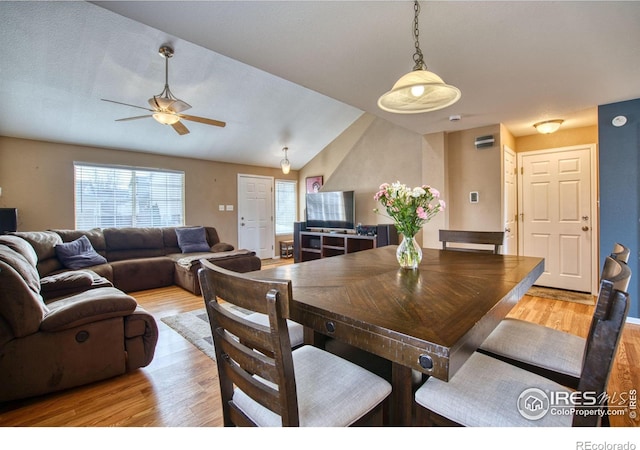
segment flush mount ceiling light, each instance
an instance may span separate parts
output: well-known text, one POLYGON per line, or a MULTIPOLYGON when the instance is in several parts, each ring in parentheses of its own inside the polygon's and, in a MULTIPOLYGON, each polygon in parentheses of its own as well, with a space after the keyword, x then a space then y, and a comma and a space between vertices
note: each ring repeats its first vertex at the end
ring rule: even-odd
POLYGON ((290 162, 287 157, 287 155, 288 147, 284 147, 283 150, 285 153, 285 158, 281 160, 280 164, 282 169, 283 174, 288 174, 290 171, 290 162))
POLYGON ((378 101, 378 106, 383 110, 390 112, 403 114, 420 113, 438 110, 451 105, 458 101, 461 96, 460 90, 454 86, 448 85, 436 74, 427 70, 419 44, 418 16, 420 9, 419 2, 414 1, 414 26, 415 52, 413 56, 415 64, 412 72, 407 73, 396 82, 391 90, 381 96, 378 101))
POLYGON ((539 133, 544 134, 550 134, 556 132, 560 127, 564 120, 560 119, 554 119, 552 120, 548 120, 537 123, 533 125, 539 133))

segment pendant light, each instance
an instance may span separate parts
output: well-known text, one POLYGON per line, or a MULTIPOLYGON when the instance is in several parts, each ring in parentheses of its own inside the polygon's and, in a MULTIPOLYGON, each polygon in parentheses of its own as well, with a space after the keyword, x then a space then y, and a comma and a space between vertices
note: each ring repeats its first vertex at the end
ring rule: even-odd
POLYGON ((283 174, 288 174, 290 171, 290 162, 287 157, 287 155, 288 147, 284 147, 283 150, 285 152, 285 156, 284 159, 282 159, 280 163, 283 174))
POLYGON ((414 3, 414 27, 415 51, 413 57, 415 64, 413 71, 402 76, 394 85, 391 90, 381 96, 378 101, 378 106, 382 109, 389 112, 404 114, 420 113, 438 110, 451 105, 458 101, 461 96, 460 90, 454 86, 448 85, 436 74, 427 70, 419 44, 418 14, 421 9, 417 0, 414 3))

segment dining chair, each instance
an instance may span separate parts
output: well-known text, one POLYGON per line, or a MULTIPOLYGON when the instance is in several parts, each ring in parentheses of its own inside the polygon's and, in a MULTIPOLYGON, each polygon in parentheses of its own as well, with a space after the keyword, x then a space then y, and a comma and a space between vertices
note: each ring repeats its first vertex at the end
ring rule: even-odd
POLYGON ((504 232, 475 231, 453 230, 441 230, 439 232, 439 239, 442 244, 442 249, 447 250, 462 251, 481 252, 498 254, 504 239, 504 232), (473 247, 465 246, 451 246, 450 243, 459 244, 473 244, 473 247), (493 245, 492 249, 486 247, 493 245))
POLYGON ((362 425, 382 425, 386 400, 392 389, 388 382, 366 370, 326 351, 306 344, 292 351, 287 324, 292 293, 291 280, 266 280, 252 279, 246 274, 233 272, 203 261, 199 276, 214 343, 225 426, 295 426, 318 427, 362 425), (222 306, 220 300, 248 310, 268 315, 268 326, 252 322, 222 306))
MULTIPOLYGON (((579 382, 586 344, 589 337, 583 338, 573 334, 520 319, 510 318, 504 318, 481 345, 478 351, 535 373, 572 388, 576 388, 579 382)), ((601 279, 610 281, 615 289, 626 292, 631 276, 631 271, 627 265, 611 257, 606 257, 601 279)), ((597 304, 589 328, 589 336, 593 333, 597 322, 595 315, 598 309, 597 304)), ((601 301, 600 296, 597 301, 601 301)))
POLYGON ((475 351, 447 383, 431 376, 415 393, 417 423, 425 425, 503 426, 601 426, 607 410, 606 388, 629 306, 629 295, 616 289, 611 281, 602 280, 596 309, 594 329, 587 342, 579 383, 576 391, 536 374, 481 353, 475 351), (564 403, 562 399, 573 399, 564 403))
POLYGON ((611 256, 627 264, 630 256, 630 249, 622 244, 618 243, 615 243, 612 251, 611 256))

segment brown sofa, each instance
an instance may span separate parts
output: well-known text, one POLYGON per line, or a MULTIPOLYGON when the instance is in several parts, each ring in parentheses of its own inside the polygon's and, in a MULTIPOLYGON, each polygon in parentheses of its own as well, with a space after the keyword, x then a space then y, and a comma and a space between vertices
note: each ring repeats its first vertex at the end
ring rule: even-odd
POLYGON ((57 256, 55 249, 56 244, 72 242, 85 235, 97 253, 106 258, 106 263, 84 268, 110 281, 117 288, 125 292, 130 292, 168 286, 174 284, 200 296, 200 288, 197 276, 201 258, 205 258, 224 268, 239 272, 246 272, 261 269, 261 262, 254 252, 247 250, 235 250, 231 245, 221 242, 214 227, 204 227, 209 250, 195 253, 182 253, 176 232, 176 226, 162 228, 107 228, 87 230, 57 230, 11 233, 28 241, 34 248, 38 257, 37 269, 41 277, 45 277, 58 274, 67 270, 57 256))
POLYGON ((152 361, 158 337, 157 323, 127 292, 143 290, 176 284, 196 294, 200 294, 197 272, 200 258, 206 258, 227 269, 243 272, 260 269, 260 260, 253 251, 234 250, 232 246, 220 242, 215 228, 205 226, 205 241, 200 252, 182 254, 175 228, 109 228, 84 231, 72 230, 54 230, 11 233, 0 237, 0 402, 30 397, 73 387, 112 377, 147 365, 152 361), (72 267, 55 246, 74 247, 76 242, 88 240, 87 245, 100 262, 78 268, 72 267))
MULTIPOLYGON (((148 365, 153 358, 158 336, 158 329, 154 318, 138 305, 135 299, 115 288, 106 280, 85 271, 68 271, 57 280, 66 287, 67 295, 46 300, 42 297, 40 277, 36 269, 37 257, 35 250, 27 241, 15 236, 0 236, 0 402, 24 398, 61 390, 112 377, 148 365)), ((48 284, 54 284, 53 279, 49 279, 48 284)))

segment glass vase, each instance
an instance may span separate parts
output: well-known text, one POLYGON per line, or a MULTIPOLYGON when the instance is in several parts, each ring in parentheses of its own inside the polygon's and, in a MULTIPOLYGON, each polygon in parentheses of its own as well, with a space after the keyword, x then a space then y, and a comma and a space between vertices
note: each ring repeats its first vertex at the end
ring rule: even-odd
POLYGON ((422 259, 422 251, 415 238, 415 236, 404 236, 402 241, 397 248, 396 255, 400 267, 404 269, 417 269, 422 259))

